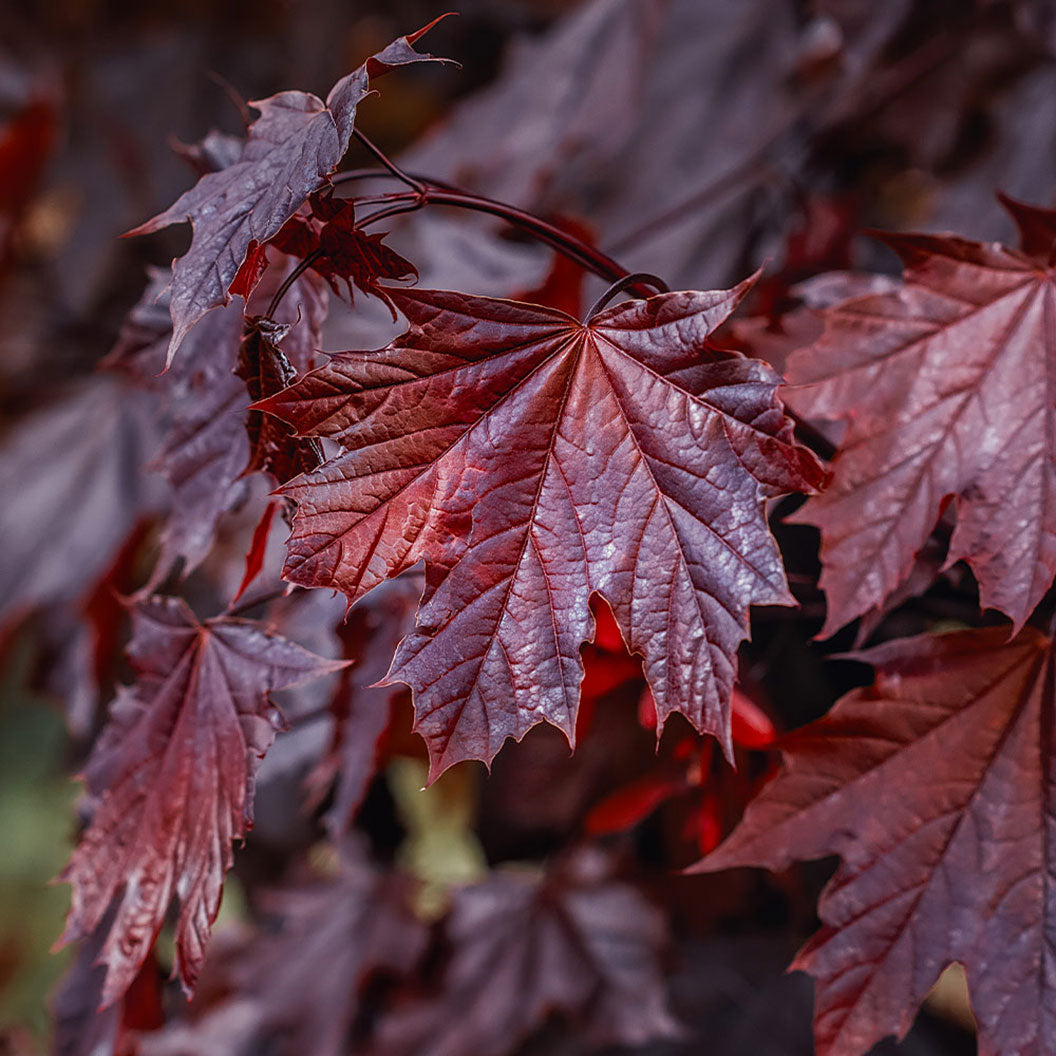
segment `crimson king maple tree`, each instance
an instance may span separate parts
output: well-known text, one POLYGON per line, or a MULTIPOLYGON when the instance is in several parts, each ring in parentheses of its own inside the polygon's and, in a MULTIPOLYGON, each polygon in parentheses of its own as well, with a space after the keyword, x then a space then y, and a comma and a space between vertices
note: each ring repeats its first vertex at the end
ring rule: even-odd
MULTIPOLYGON (((383 73, 435 60, 401 37, 336 84, 326 99, 288 92, 251 104, 260 113, 243 142, 216 139, 191 151, 199 182, 135 234, 189 221, 191 245, 169 271, 155 270, 107 365, 162 395, 167 425, 156 466, 171 480, 174 496, 148 586, 131 602, 133 682, 120 691, 85 770, 91 818, 63 878, 73 886, 72 907, 63 941, 84 940, 105 969, 95 984, 100 1005, 120 1004, 149 961, 170 909, 175 906, 175 970, 190 993, 200 975, 226 872, 252 819, 255 770, 286 721, 267 694, 340 671, 338 727, 316 784, 340 776, 330 815, 335 835, 349 828, 386 744, 392 696, 408 686, 432 779, 464 759, 490 764, 507 740, 548 722, 573 744, 590 732, 594 698, 583 680, 628 651, 642 660, 642 712, 659 735, 674 714, 716 741, 727 758, 772 739, 770 723, 734 684, 751 607, 795 604, 767 517, 781 495, 810 496, 791 519, 820 528, 826 634, 885 608, 940 576, 942 563, 924 560, 936 531, 949 537, 945 567, 964 559, 979 583, 980 602, 1012 624, 897 639, 853 655, 877 671, 872 683, 780 743, 785 765, 749 807, 742 824, 716 849, 720 825, 712 793, 702 796, 698 872, 830 856, 842 859, 819 905, 822 928, 794 963, 817 978, 816 1045, 821 1056, 862 1054, 886 1034, 902 1035, 941 972, 954 960, 966 968, 983 1053, 1056 1053, 1056 831, 1051 585, 1056 574, 1056 213, 1005 200, 1021 230, 1021 249, 947 236, 890 236, 906 267, 902 282, 808 310, 824 330, 788 360, 788 385, 763 359, 726 349, 722 329, 756 278, 728 290, 670 292, 658 278, 629 273, 569 226, 403 170, 356 128, 357 108, 383 73), (370 226, 435 205, 492 215, 612 285, 585 311, 412 285, 418 272, 370 226), (268 498, 227 611, 199 620, 173 591, 215 548, 218 523, 257 473, 278 489, 268 498), (248 620, 242 613, 323 590, 346 596, 349 620, 342 631, 354 664, 325 660, 276 632, 279 616, 248 620), (319 353, 330 296, 379 299, 407 328, 382 349, 319 353), (275 516, 289 521, 283 586, 257 583, 275 516), (338 172, 350 144, 359 141, 381 167, 338 172), (359 195, 359 181, 400 186, 359 195)), ((588 856, 571 857, 551 876, 497 875, 456 895, 445 925, 453 953, 437 992, 377 1031, 385 1051, 505 1053, 556 1009, 585 1023, 595 1042, 634 1042, 677 1035, 656 964, 662 929, 655 910, 588 856), (453 1025, 437 1009, 480 999, 489 1008, 453 1025)), ((360 1011, 355 996, 379 970, 405 974, 423 962, 426 928, 404 889, 381 882, 361 860, 343 865, 334 883, 274 902, 281 924, 246 985, 247 1034, 285 1031, 293 1051, 339 1053, 360 1011), (337 968, 309 1020, 292 995, 312 986, 283 944, 304 943, 337 968)), ((593 835, 629 827, 669 798, 706 784, 711 760, 689 744, 676 766, 599 805, 587 823, 593 835)), ((612 686, 639 678, 636 659, 607 669, 612 686)))

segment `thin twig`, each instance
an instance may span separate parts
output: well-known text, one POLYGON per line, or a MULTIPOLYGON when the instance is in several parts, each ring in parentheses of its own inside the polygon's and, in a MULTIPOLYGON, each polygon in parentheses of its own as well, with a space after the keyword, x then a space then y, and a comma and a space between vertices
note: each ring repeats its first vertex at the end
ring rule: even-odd
POLYGON ((655 288, 656 292, 663 293, 669 292, 669 288, 663 280, 649 273, 639 272, 624 277, 611 284, 594 303, 586 314, 586 318, 590 319, 599 312, 616 296, 620 293, 642 285, 647 285, 655 288))
POLYGON ((294 585, 283 582, 279 586, 270 588, 266 591, 246 599, 239 604, 228 607, 224 614, 225 618, 231 618, 236 617, 258 606, 278 599, 297 589, 294 585))
POLYGON ((317 260, 323 255, 322 249, 317 249, 305 256, 290 273, 277 290, 270 303, 265 314, 267 318, 272 319, 283 297, 297 279, 317 260))
POLYGON ((360 143, 370 151, 379 162, 395 177, 419 194, 424 194, 426 188, 424 182, 405 172, 378 147, 358 128, 354 127, 353 134, 360 143))

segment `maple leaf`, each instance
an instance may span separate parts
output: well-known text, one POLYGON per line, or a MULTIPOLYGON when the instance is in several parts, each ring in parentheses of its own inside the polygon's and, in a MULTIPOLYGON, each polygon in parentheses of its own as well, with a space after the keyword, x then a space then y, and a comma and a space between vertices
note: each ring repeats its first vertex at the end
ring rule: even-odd
POLYGON ((155 596, 132 607, 133 636, 128 652, 138 677, 135 685, 122 688, 112 707, 110 719, 83 774, 97 804, 90 824, 61 878, 73 884, 72 904, 63 943, 92 934, 113 902, 118 906, 98 959, 108 964, 102 1002, 109 1005, 127 989, 151 947, 174 896, 181 906, 176 925, 176 965, 187 991, 194 989, 209 929, 218 912, 223 875, 232 863, 231 840, 242 837, 251 825, 254 775, 282 720, 267 697, 268 691, 292 686, 340 669, 345 663, 325 660, 249 621, 222 617, 200 623, 180 599, 155 596))
POLYGON ((369 93, 370 80, 397 66, 423 61, 444 61, 415 51, 411 45, 436 22, 413 34, 398 39, 334 85, 325 102, 309 92, 286 91, 249 103, 262 115, 251 125, 239 160, 220 171, 206 173, 170 207, 129 233, 143 235, 186 220, 192 223, 192 241, 187 253, 174 261, 170 309, 174 328, 165 359, 168 365, 190 329, 205 313, 229 303, 232 284, 253 248, 275 236, 312 193, 324 185, 347 150, 358 105, 369 93))
POLYGON ((667 937, 663 917, 632 887, 607 877, 598 855, 584 854, 545 877, 523 870, 496 871, 482 883, 456 890, 445 930, 453 950, 439 995, 410 1006, 380 1027, 381 1051, 422 1056, 469 1052, 484 1056, 500 1056, 511 1051, 556 1011, 575 1018, 592 1046, 613 1043, 636 1044, 680 1035, 679 1027, 669 1011, 665 986, 660 970, 660 956, 667 937))
POLYGON ((259 945, 239 968, 257 998, 258 1030, 279 1053, 344 1056, 360 1004, 360 994, 371 978, 380 973, 402 976, 409 974, 425 952, 429 932, 415 914, 410 900, 414 889, 406 876, 377 870, 362 861, 346 861, 334 882, 269 892, 261 899, 265 915, 280 923, 277 929, 259 945), (319 965, 328 966, 322 977, 319 965))
POLYGON ((740 826, 726 842, 694 868, 707 872, 747 864, 783 869, 796 860, 838 854, 843 861, 818 903, 823 926, 793 964, 817 980, 815 1027, 819 1056, 858 1056, 886 1034, 904 1035, 920 1002, 948 963, 959 960, 967 971, 983 1054, 1051 1053, 1056 1029, 1056 990, 1051 969, 1054 952, 1051 920, 1056 904, 1056 858, 1051 837, 1056 811, 1053 789, 1053 656, 1051 642, 1030 626, 1010 642, 1003 627, 892 641, 856 656, 877 668, 875 685, 845 695, 827 716, 784 740, 785 767, 749 808, 740 826))
POLYGON ((428 577, 416 631, 402 642, 388 678, 408 683, 416 693, 417 727, 429 744, 433 775, 462 758, 490 760, 507 737, 519 738, 538 721, 548 720, 573 738, 582 672, 578 646, 592 637, 591 592, 607 599, 632 650, 642 653, 661 721, 677 709, 730 750, 728 703, 737 646, 746 635, 749 604, 790 604, 781 559, 765 521, 765 497, 814 486, 822 477, 814 456, 796 445, 775 393, 779 378, 764 364, 707 347, 706 335, 728 315, 750 284, 729 291, 672 293, 607 309, 584 324, 557 310, 445 291, 389 290, 411 329, 379 353, 340 353, 290 389, 255 406, 288 420, 300 434, 331 437, 348 452, 282 489, 298 503, 284 574, 292 583, 341 589, 351 601, 424 558, 428 577))
POLYGON ((353 286, 385 302, 395 314, 385 288, 378 283, 380 279, 400 280, 417 278, 418 272, 414 265, 384 243, 385 233, 368 234, 356 228, 353 201, 315 194, 312 199, 312 218, 294 216, 275 237, 273 244, 280 249, 303 259, 312 254, 316 255, 311 268, 325 278, 337 295, 342 294, 339 280, 344 282, 350 302, 354 300, 353 286))
POLYGON ((1005 201, 1023 229, 1023 251, 946 236, 908 235, 883 236, 905 261, 905 280, 896 291, 848 301, 825 312, 826 330, 816 344, 793 354, 789 362, 790 400, 801 414, 847 421, 847 430, 835 460, 831 486, 789 519, 818 526, 822 534, 822 586, 829 602, 823 637, 880 604, 908 577, 947 500, 952 497, 957 517, 945 564, 965 559, 979 582, 981 605, 1005 611, 1020 628, 1056 575, 1056 457, 1051 440, 1056 424, 1052 313, 1056 307, 1056 277, 1051 258, 1056 214, 1005 201))

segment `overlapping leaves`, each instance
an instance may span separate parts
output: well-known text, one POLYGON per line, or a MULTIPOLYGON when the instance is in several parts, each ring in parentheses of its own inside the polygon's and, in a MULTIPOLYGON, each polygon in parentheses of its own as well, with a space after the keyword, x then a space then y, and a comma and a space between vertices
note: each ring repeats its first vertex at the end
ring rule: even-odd
POLYGON ((140 235, 189 220, 194 231, 188 252, 174 261, 170 310, 174 327, 165 358, 169 363, 186 335, 203 314, 229 303, 232 285, 253 248, 264 245, 293 217, 311 193, 324 185, 349 147, 357 106, 369 93, 370 80, 395 67, 421 61, 436 61, 413 50, 413 44, 429 27, 394 42, 336 83, 324 102, 309 92, 285 91, 251 104, 262 114, 252 125, 238 161, 219 171, 207 173, 167 209, 132 232, 140 235))

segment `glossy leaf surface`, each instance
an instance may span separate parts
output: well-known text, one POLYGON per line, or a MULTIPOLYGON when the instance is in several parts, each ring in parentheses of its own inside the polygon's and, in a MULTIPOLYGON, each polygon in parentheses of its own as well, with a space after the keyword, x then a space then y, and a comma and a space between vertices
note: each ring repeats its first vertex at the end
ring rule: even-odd
POLYGON ((347 452, 282 489, 299 504, 284 575, 295 584, 340 588, 352 601, 424 558, 427 582, 416 630, 401 643, 389 676, 415 690, 419 730, 429 743, 434 773, 463 758, 491 759, 504 741, 546 719, 573 737, 582 671, 578 647, 592 637, 591 592, 605 596, 630 647, 643 655, 661 723, 675 710, 730 748, 729 703, 737 646, 746 635, 749 604, 790 604, 781 559, 764 517, 766 497, 819 484, 822 475, 814 456, 796 445, 775 393, 778 378, 766 365, 707 347, 707 336, 734 308, 747 284, 732 291, 671 293, 610 308, 583 324, 558 310, 443 291, 389 291, 411 329, 379 353, 342 353, 288 390, 257 406, 290 421, 300 434, 334 438, 347 452))

